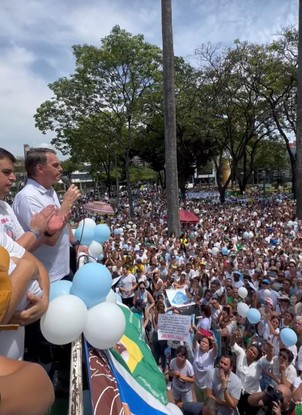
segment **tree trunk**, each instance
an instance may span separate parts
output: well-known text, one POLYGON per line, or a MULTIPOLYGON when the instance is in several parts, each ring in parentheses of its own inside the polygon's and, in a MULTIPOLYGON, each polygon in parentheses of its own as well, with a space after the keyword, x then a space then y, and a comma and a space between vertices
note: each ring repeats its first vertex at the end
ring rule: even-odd
POLYGON ((295 184, 295 193, 297 200, 297 211, 296 211, 298 219, 302 219, 302 161, 302 0, 299 0, 299 33, 298 56, 298 75, 297 110, 297 126, 296 149, 296 161, 295 165, 296 171, 295 184))
POLYGON ((297 79, 298 83, 297 92, 297 125, 296 148, 296 161, 295 166, 296 170, 295 181, 295 193, 297 202, 296 209, 297 217, 302 220, 302 0, 299 0, 299 29, 298 52, 298 70, 297 79))
POLYGON ((179 205, 178 174, 177 167, 177 153, 176 130, 176 117, 175 94, 174 58, 172 21, 172 13, 171 0, 161 0, 162 12, 162 27, 163 49, 164 88, 164 116, 165 138, 165 161, 166 181, 167 203, 168 229, 169 236, 173 231, 176 236, 180 236, 179 205))

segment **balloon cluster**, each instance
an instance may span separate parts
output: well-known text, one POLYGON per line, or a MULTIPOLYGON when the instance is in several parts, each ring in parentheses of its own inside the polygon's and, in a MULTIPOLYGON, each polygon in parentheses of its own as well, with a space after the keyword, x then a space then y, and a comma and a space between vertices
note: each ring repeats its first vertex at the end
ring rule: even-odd
POLYGON ((88 246, 88 250, 89 254, 96 259, 103 259, 103 249, 101 244, 105 242, 109 239, 110 235, 110 229, 107 224, 96 224, 94 220, 90 218, 85 218, 79 222, 77 229, 75 231, 75 237, 80 243, 82 245, 88 246))
MULTIPOLYGON (((58 345, 63 345, 72 342, 83 333, 88 342, 94 347, 101 349, 107 349, 114 346, 124 334, 126 322, 123 312, 116 303, 120 298, 111 290, 112 278, 110 272, 104 265, 95 262, 85 264, 75 273, 73 282, 62 280, 52 283, 50 287, 50 303, 47 311, 40 321, 41 330, 44 337, 51 343, 58 345)), ((93 225, 90 219, 84 219, 76 231, 76 238, 89 244, 89 253, 96 251, 96 243, 100 244, 109 238, 111 229, 106 225, 93 225)))

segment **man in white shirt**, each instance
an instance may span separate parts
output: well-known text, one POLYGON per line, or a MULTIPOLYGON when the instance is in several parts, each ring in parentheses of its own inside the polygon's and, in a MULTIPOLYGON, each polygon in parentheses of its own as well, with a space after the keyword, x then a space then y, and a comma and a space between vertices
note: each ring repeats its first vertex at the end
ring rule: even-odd
MULTIPOLYGON (((81 196, 77 186, 71 185, 65 194, 61 206, 56 193, 52 186, 60 180, 63 171, 59 161, 54 150, 47 148, 39 148, 37 149, 31 149, 28 153, 25 161, 25 165, 28 177, 26 185, 16 196, 14 200, 13 207, 15 213, 24 230, 28 230, 33 216, 45 207, 49 205, 54 205, 62 215, 68 215, 75 201, 81 196)), ((70 248, 69 241, 74 239, 67 225, 55 232, 44 232, 43 239, 43 243, 34 250, 34 254, 45 266, 49 273, 50 283, 64 278, 70 280, 70 248)))

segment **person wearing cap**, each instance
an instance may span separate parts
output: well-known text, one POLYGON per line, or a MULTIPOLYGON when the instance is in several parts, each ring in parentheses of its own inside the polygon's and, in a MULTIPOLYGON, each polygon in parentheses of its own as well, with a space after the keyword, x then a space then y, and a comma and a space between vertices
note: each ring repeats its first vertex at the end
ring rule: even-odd
POLYGON ((259 310, 261 314, 262 318, 273 313, 275 313, 275 311, 272 298, 268 296, 269 297, 266 297, 263 304, 259 309, 259 310))
POLYGON ((244 286, 244 282, 241 279, 241 274, 242 276, 241 272, 237 271, 234 271, 232 276, 233 278, 233 287, 235 287, 239 289, 239 288, 244 286))

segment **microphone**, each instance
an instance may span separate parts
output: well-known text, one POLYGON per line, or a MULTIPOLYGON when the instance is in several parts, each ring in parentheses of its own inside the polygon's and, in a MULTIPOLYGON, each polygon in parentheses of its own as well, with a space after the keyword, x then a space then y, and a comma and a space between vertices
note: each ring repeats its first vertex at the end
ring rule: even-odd
POLYGON ((66 188, 66 190, 70 187, 72 183, 69 177, 67 176, 62 176, 61 179, 66 188))

